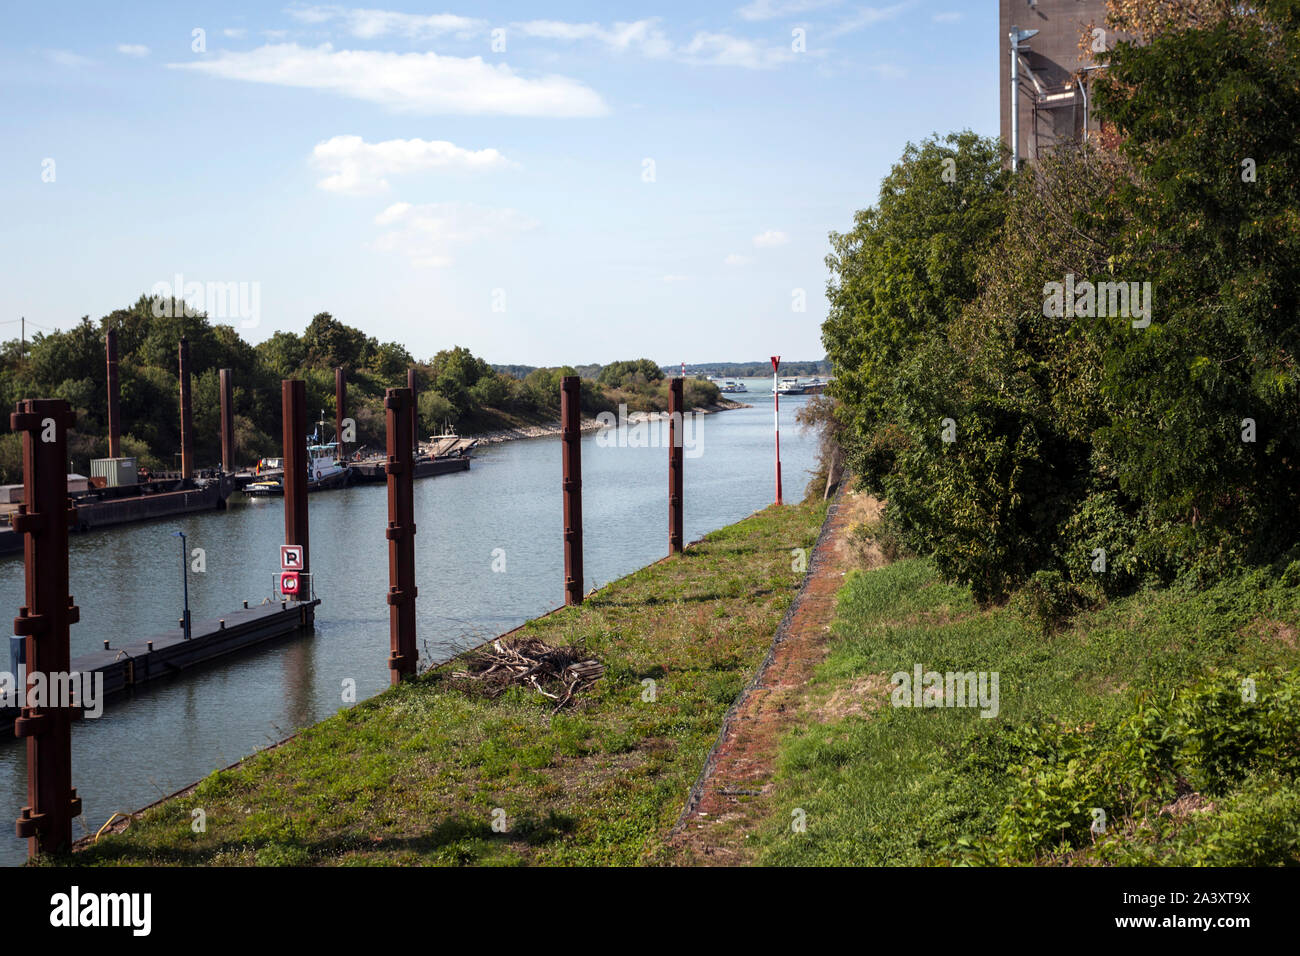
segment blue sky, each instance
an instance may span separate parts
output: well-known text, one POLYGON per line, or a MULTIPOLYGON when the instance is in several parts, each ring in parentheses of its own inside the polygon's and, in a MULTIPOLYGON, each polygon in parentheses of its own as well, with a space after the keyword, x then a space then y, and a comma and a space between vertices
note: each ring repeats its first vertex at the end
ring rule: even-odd
POLYGON ((220 311, 206 284, 239 282, 246 308, 227 305, 224 318, 254 342, 279 329, 298 331, 320 310, 426 358, 456 343, 494 362, 545 365, 647 356, 664 363, 821 357, 828 231, 848 229, 855 209, 874 203, 880 179, 908 141, 963 127, 991 136, 997 132, 997 5, 989 0, 918 0, 861 5, 841 0, 751 0, 709 5, 658 3, 433 4, 59 3, 9 5, 0 55, 0 259, 4 264, 0 338, 15 337, 20 314, 40 330, 100 316, 181 275, 194 301, 220 311))

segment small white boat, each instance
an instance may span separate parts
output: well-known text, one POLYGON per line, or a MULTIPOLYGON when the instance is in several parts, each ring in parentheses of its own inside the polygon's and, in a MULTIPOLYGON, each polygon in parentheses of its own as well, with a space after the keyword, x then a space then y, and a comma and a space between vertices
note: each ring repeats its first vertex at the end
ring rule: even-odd
POLYGON ((709 376, 707 380, 718 386, 721 393, 742 393, 748 391, 744 382, 737 379, 726 378, 714 376, 709 376))

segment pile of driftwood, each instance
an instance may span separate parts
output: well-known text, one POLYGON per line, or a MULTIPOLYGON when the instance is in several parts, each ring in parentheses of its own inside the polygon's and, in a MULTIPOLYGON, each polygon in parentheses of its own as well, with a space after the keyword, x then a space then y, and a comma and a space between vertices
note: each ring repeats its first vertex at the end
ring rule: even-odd
POLYGON ((496 640, 489 646, 471 652, 465 657, 466 669, 452 672, 452 679, 474 685, 489 696, 495 697, 511 686, 529 686, 556 702, 556 712, 570 703, 576 695, 599 679, 604 673, 603 663, 588 657, 583 646, 553 647, 536 638, 521 638, 510 640, 496 640))

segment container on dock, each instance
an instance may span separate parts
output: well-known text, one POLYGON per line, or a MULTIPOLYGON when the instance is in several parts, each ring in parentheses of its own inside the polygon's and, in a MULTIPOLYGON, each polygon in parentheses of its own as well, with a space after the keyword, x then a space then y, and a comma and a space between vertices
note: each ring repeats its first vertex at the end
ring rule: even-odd
POLYGON ((108 487, 137 484, 137 463, 134 457, 94 459, 91 462, 91 477, 103 477, 108 487))

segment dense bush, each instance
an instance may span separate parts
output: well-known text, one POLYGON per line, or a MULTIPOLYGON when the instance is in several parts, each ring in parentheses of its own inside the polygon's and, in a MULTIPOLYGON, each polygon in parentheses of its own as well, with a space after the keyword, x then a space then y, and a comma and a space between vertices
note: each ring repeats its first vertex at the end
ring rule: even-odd
POLYGON ((987 600, 1006 595, 1042 571, 1056 576, 1032 598, 1049 620, 1068 609, 1064 594, 1115 593, 1179 576, 1199 585, 1246 563, 1269 563, 1292 552, 1300 532, 1300 334, 1300 33, 1295 5, 1278 0, 1253 6, 1215 5, 1202 17, 1142 22, 1145 43, 1116 43, 1097 83, 1097 108, 1111 126, 1116 149, 1062 149, 1014 179, 1003 173, 995 144, 962 133, 908 147, 883 184, 877 207, 858 213, 852 233, 832 236, 830 310, 822 332, 835 372, 849 458, 866 486, 888 499, 887 513, 903 542, 987 600), (1121 304, 1102 284, 1122 283, 1136 295, 1125 314, 1086 313, 1087 305, 1121 304), (1068 313, 1050 283, 1080 290, 1068 313))
POLYGON ((1179 690, 1171 700, 1146 699, 1115 725, 1075 727, 1043 722, 1008 730, 995 747, 985 748, 974 761, 1017 776, 1013 796, 992 837, 966 844, 969 862, 1029 862, 1049 854, 1067 854, 1086 848, 1100 860, 1130 863, 1152 854, 1191 856, 1177 861, 1230 865, 1293 864, 1300 860, 1300 828, 1287 817, 1300 803, 1300 671, 1292 669, 1244 675, 1230 669, 1209 675, 1179 690), (1193 810, 1179 816, 1170 806, 1181 797, 1189 807, 1218 811, 1200 821, 1193 810), (1207 851, 1205 832, 1216 834, 1207 851))

